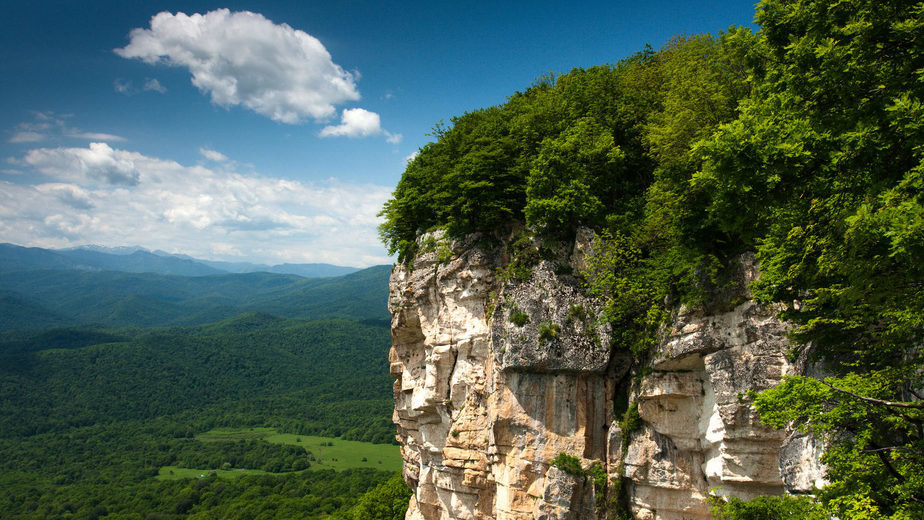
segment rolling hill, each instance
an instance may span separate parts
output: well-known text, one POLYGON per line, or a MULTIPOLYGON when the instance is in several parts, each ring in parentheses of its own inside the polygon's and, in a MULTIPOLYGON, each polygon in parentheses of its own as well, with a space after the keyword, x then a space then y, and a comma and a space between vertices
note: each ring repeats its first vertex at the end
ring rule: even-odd
POLYGON ((0 271, 0 308, 9 311, 0 323, 0 330, 36 328, 58 325, 100 324, 111 327, 149 327, 195 325, 223 320, 245 312, 265 312, 282 317, 306 319, 349 318, 364 320, 384 320, 388 317, 385 305, 390 266, 376 266, 343 276, 327 278, 307 278, 291 275, 264 273, 225 274, 202 276, 188 276, 66 269, 0 271))

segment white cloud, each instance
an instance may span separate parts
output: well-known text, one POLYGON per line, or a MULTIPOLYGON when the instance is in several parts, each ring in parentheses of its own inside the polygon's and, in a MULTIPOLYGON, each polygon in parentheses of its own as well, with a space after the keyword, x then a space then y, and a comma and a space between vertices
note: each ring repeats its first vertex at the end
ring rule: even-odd
POLYGON ((147 79, 143 87, 143 91, 155 91, 162 94, 166 93, 167 89, 156 79, 147 79))
POLYGON ((419 154, 420 152, 419 150, 413 152, 407 156, 405 158, 405 162, 408 163, 412 162, 419 154))
POLYGON ((381 134, 382 130, 380 122, 380 116, 376 113, 365 110, 361 108, 343 110, 341 117, 341 124, 337 125, 331 125, 323 128, 320 134, 321 137, 344 136, 352 138, 372 136, 381 134))
POLYGON ((10 143, 21 143, 36 142, 41 141, 45 139, 44 135, 40 133, 32 131, 19 131, 12 136, 9 140, 10 143))
POLYGON ((192 75, 192 83, 202 91, 209 94, 213 103, 226 107, 240 105, 279 122, 295 124, 309 117, 319 120, 327 119, 335 113, 335 105, 359 99, 355 73, 348 72, 334 62, 323 44, 313 36, 284 24, 276 24, 259 14, 245 11, 232 13, 227 9, 219 9, 205 14, 159 13, 152 18, 149 29, 137 28, 131 31, 129 45, 114 51, 122 57, 140 59, 151 64, 159 63, 187 68, 192 75))
POLYGON ((204 148, 200 148, 200 154, 209 160, 217 162, 226 162, 229 160, 228 157, 221 153, 216 151, 204 148))
POLYGON ((118 78, 114 80, 113 85, 114 90, 119 93, 128 96, 132 96, 143 92, 154 91, 163 94, 168 90, 156 79, 150 78, 146 79, 143 85, 140 89, 135 87, 131 80, 127 80, 122 78, 118 78))
POLYGON ((343 109, 341 117, 341 123, 338 125, 330 125, 323 128, 319 135, 325 137, 343 136, 353 138, 384 135, 389 143, 397 144, 403 139, 402 134, 393 134, 385 130, 381 126, 380 117, 377 113, 368 111, 361 108, 343 109))
POLYGON ((59 202, 79 210, 88 210, 94 207, 92 200, 88 191, 75 185, 59 183, 49 183, 36 186, 36 189, 40 192, 55 197, 59 202))
POLYGON ((55 179, 90 184, 95 184, 102 180, 105 184, 122 185, 133 185, 139 182, 140 175, 133 162, 140 154, 115 150, 105 143, 90 143, 89 148, 60 148, 50 149, 46 148, 30 150, 24 158, 25 163, 35 168, 38 172, 55 179))
POLYGON ((217 169, 196 165, 188 166, 95 142, 86 148, 41 148, 30 151, 18 162, 49 178, 48 182, 32 185, 0 181, 0 241, 40 247, 66 247, 89 243, 111 246, 139 244, 150 249, 185 253, 196 257, 226 260, 247 260, 271 263, 325 262, 360 266, 389 263, 375 229, 381 220, 377 215, 392 189, 381 186, 347 184, 334 181, 313 184, 237 172, 228 168, 230 159, 217 169))
POLYGON ((115 91, 122 94, 129 95, 133 94, 134 92, 131 81, 118 78, 113 81, 113 87, 115 91))
POLYGON ((93 132, 84 132, 77 129, 67 129, 65 135, 68 137, 90 140, 107 141, 125 141, 125 138, 113 134, 93 132))
POLYGON ((17 125, 13 137, 9 138, 9 143, 31 143, 64 137, 96 141, 126 141, 123 137, 109 133, 89 132, 69 126, 64 120, 72 116, 66 114, 61 115, 50 112, 33 112, 34 120, 23 122, 17 125))

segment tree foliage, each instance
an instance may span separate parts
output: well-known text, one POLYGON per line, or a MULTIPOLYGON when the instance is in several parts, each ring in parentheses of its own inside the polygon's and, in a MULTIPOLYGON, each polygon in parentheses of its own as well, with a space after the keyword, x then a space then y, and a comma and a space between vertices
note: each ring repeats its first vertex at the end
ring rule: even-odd
POLYGON ((292 321, 263 314, 247 314, 220 323, 190 328, 139 330, 58 329, 44 333, 7 333, 0 341, 0 422, 3 437, 16 437, 123 420, 147 419, 198 410, 195 425, 206 430, 218 426, 241 426, 269 422, 298 434, 345 435, 356 440, 391 442, 395 433, 389 418, 392 404, 391 382, 385 361, 390 342, 388 326, 345 320, 292 321))
POLYGON ((380 233, 390 252, 397 253, 402 262, 414 255, 415 241, 419 233, 445 227, 452 237, 471 232, 503 230, 513 222, 524 222, 553 234, 570 232, 575 224, 597 225, 645 187, 650 169, 639 138, 642 112, 632 111, 634 105, 620 102, 613 94, 633 88, 626 75, 641 58, 634 58, 622 66, 602 66, 578 70, 556 78, 544 78, 525 91, 516 93, 503 105, 473 112, 451 119, 451 127, 434 129, 437 142, 428 143, 409 164, 391 199, 385 205, 380 233))
POLYGON ((924 418, 921 414, 924 329, 924 37, 924 3, 908 0, 763 0, 756 10, 760 33, 734 28, 723 34, 676 37, 658 51, 647 49, 621 62, 545 78, 500 106, 461 117, 415 158, 383 213, 382 235, 392 251, 410 259, 418 232, 443 226, 451 235, 476 230, 490 233, 514 220, 543 237, 568 238, 577 226, 590 226, 599 234, 586 276, 590 290, 602 298, 617 340, 642 357, 671 304, 705 302, 723 283, 721 275, 740 252, 757 251, 762 276, 752 289, 757 299, 782 305, 782 317, 794 324, 793 353, 820 364, 831 377, 823 381, 792 377, 755 401, 766 422, 781 427, 791 424, 824 438, 829 485, 819 495, 820 504, 839 519, 924 517, 924 418), (476 218, 444 210, 477 193, 468 188, 473 182, 490 194, 476 218), (460 142, 474 143, 489 130, 499 138, 486 149, 466 148, 460 156, 443 152, 460 142), (488 154, 484 169, 475 165, 480 154, 488 154))
POLYGON ((384 361, 389 342, 388 328, 381 324, 344 320, 302 321, 255 313, 205 326, 157 330, 81 328, 5 333, 0 340, 0 496, 0 509, 4 518, 175 518, 319 518, 338 512, 346 514, 364 494, 391 476, 371 463, 368 471, 332 472, 313 468, 314 455, 301 446, 274 444, 261 440, 200 440, 195 435, 219 427, 273 427, 289 433, 326 435, 375 442, 393 442, 391 383, 384 361), (200 469, 260 470, 277 474, 269 477, 213 478, 154 481, 163 466, 200 469))
POLYGON ((762 396, 756 404, 768 422, 780 427, 793 420, 797 427, 817 433, 827 440, 828 486, 821 495, 839 518, 863 518, 865 514, 893 518, 913 518, 924 514, 924 468, 921 406, 882 405, 918 401, 921 387, 924 294, 921 180, 924 136, 920 122, 924 67, 924 6, 910 2, 856 2, 763 2, 757 12, 766 58, 753 96, 742 105, 740 117, 714 134, 700 149, 705 166, 693 179, 694 186, 708 194, 707 219, 728 234, 757 246, 763 274, 754 291, 760 299, 788 304, 783 316, 798 326, 793 335, 797 345, 812 345, 812 354, 837 376, 823 383, 803 378, 793 378, 762 396))
POLYGON ((356 505, 345 514, 345 520, 403 520, 409 505, 409 500, 412 494, 400 474, 396 474, 388 480, 362 496, 356 505))
POLYGON ((783 496, 762 496, 747 502, 736 497, 725 497, 711 496, 709 500, 711 505, 711 510, 716 520, 788 520, 792 519, 809 520, 827 520, 827 516, 809 497, 783 496))

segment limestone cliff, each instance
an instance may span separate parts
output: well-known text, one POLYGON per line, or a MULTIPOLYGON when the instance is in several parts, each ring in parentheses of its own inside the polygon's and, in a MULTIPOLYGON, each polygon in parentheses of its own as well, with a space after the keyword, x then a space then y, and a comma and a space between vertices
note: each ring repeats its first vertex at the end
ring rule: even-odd
MULTIPOLYGON (((786 325, 775 318, 775 310, 750 301, 745 288, 737 297, 743 304, 717 310, 677 309, 649 366, 630 369, 630 358, 619 345, 611 345, 609 326, 597 324, 598 303, 586 296, 578 279, 568 273, 581 271, 591 235, 584 231, 555 261, 540 260, 523 280, 499 280, 498 271, 510 261, 504 245, 492 246, 475 236, 417 256, 412 266, 397 265, 392 274, 389 306, 392 316, 391 372, 395 377, 395 420, 402 449, 405 479, 414 491, 407 519, 573 519, 602 517, 622 502, 638 519, 709 519, 706 497, 711 490, 742 497, 809 491, 822 474, 812 440, 761 426, 747 392, 767 388, 795 369, 786 359, 786 325), (560 452, 579 458, 585 469, 599 461, 611 480, 606 492, 596 488, 591 480, 550 465, 560 452), (641 426, 623 433, 618 424, 629 400, 637 404, 641 426)), ((742 289, 758 274, 753 257, 743 257, 739 276, 742 289)))

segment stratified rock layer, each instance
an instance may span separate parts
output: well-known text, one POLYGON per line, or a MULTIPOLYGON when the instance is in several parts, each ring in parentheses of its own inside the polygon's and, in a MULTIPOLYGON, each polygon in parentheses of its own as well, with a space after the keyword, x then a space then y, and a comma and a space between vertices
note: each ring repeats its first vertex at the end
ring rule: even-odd
POLYGON ((737 306, 719 311, 678 310, 645 377, 629 378, 630 360, 620 347, 611 345, 609 326, 596 324, 600 307, 567 272, 582 268, 590 243, 590 233, 580 232, 575 246, 560 256, 569 258, 569 269, 561 269, 562 262, 540 261, 526 280, 499 282, 497 271, 507 260, 502 246, 483 250, 476 237, 452 244, 453 257, 441 263, 436 252, 419 254, 412 266, 396 266, 392 274, 389 306, 392 316, 391 371, 395 378, 395 417, 404 460, 404 477, 414 491, 407 519, 573 519, 598 517, 614 497, 597 497, 593 482, 550 465, 560 452, 575 456, 587 467, 599 460, 611 479, 624 479, 630 508, 637 518, 670 519, 710 518, 705 498, 711 489, 743 498, 764 494, 807 491, 821 479, 816 447, 810 439, 763 427, 750 404, 749 391, 767 389, 793 370, 786 360, 786 326, 775 317, 776 310, 750 301, 745 288, 758 272, 753 257, 742 258, 737 306), (638 406, 642 427, 627 434, 626 449, 614 415, 627 393, 638 406))

